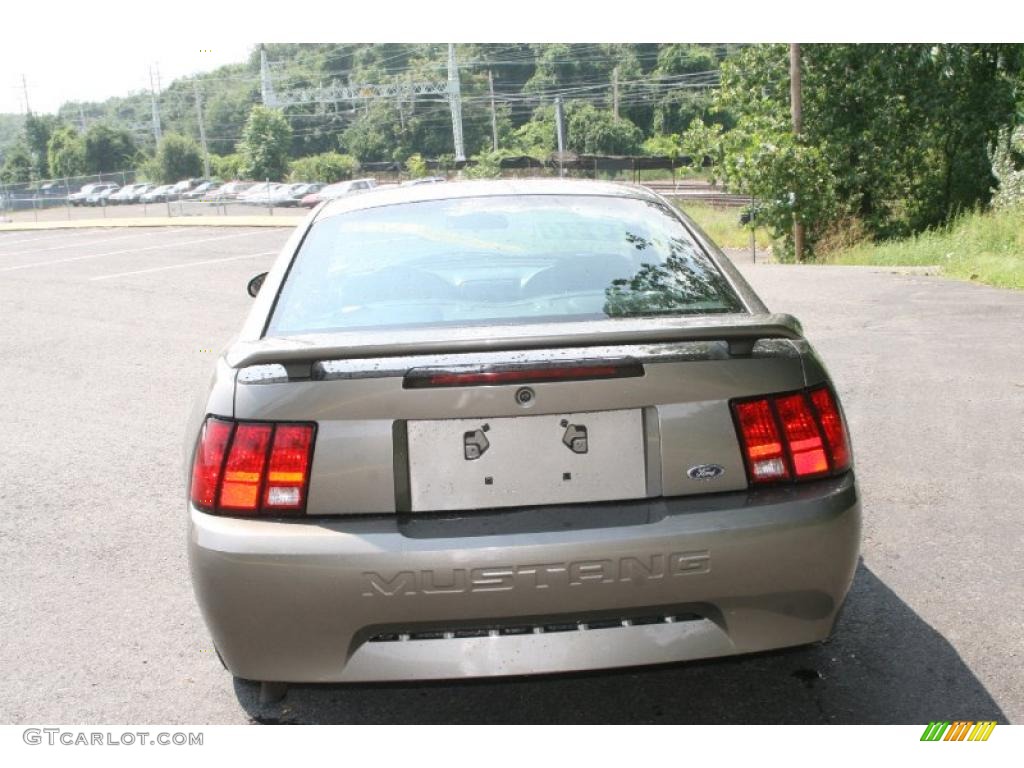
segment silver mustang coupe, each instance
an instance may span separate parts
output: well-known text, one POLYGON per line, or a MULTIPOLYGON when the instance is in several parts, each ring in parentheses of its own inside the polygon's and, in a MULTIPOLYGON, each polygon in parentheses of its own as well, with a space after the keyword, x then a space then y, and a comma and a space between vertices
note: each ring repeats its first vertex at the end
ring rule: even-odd
POLYGON ((793 316, 770 313, 730 262, 689 219, 659 196, 640 188, 588 181, 530 180, 408 186, 326 201, 298 227, 270 271, 249 284, 256 300, 239 337, 218 360, 212 382, 197 403, 187 435, 189 555, 198 602, 224 664, 236 677, 264 683, 264 696, 281 695, 282 683, 409 680, 545 673, 683 661, 813 643, 829 636, 855 571, 862 523, 849 438, 835 387, 793 316))

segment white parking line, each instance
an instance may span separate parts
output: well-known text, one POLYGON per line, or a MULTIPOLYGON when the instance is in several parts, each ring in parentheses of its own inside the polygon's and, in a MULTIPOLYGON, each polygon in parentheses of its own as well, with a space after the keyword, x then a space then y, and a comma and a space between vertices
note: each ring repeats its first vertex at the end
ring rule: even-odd
POLYGON ((109 230, 103 229, 95 229, 87 230, 64 230, 48 234, 44 232, 39 237, 24 238, 20 240, 11 240, 6 236, 13 233, 0 232, 0 245, 5 246, 23 243, 34 243, 43 242, 56 239, 65 238, 70 234, 81 236, 95 234, 104 234, 109 230))
POLYGON ((248 254, 222 258, 190 262, 152 268, 105 275, 89 278, 90 281, 95 281, 106 280, 120 277, 150 273, 185 268, 202 265, 211 264, 265 256, 275 255, 279 253, 279 250, 275 250, 252 254, 248 254))
POLYGON ((173 248, 261 234, 266 234, 266 229, 253 231, 187 241, 179 241, 138 248, 130 248, 96 254, 92 254, 42 262, 4 267, 0 267, 0 272, 5 272, 36 267, 46 266, 115 255, 173 248))
MULTIPOLYGON (((0 256, 8 256, 31 255, 55 250, 86 246, 96 244, 118 241, 135 237, 147 236, 152 236, 153 232, 145 233, 128 234, 115 237, 97 240, 95 239, 89 239, 83 242, 80 241, 66 244, 30 250, 19 249, 10 252, 0 253, 0 256)), ((1 241, 0 245, 4 245, 1 241)))

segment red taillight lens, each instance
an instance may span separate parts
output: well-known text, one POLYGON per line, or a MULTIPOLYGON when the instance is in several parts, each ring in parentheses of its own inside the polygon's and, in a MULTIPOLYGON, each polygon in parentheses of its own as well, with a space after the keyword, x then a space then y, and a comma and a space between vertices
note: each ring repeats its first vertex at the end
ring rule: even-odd
POLYGON ((315 427, 311 424, 239 423, 211 417, 204 423, 194 458, 190 497, 194 506, 207 512, 246 515, 292 513, 305 511, 315 427))
POLYGON ((236 427, 235 434, 224 470, 218 503, 218 509, 235 512, 256 512, 259 505, 259 495, 265 469, 272 430, 271 425, 257 424, 241 424, 236 427))
POLYGON ((761 483, 792 479, 810 479, 844 471, 850 467, 849 444, 843 420, 834 397, 828 388, 820 387, 809 391, 784 394, 732 403, 739 435, 751 483, 761 483))
POLYGON ((304 506, 313 429, 311 425, 283 425, 276 427, 270 459, 263 508, 281 510, 299 510, 304 506))
POLYGON ((779 433, 770 405, 767 399, 738 403, 735 407, 748 468, 753 481, 760 482, 787 479, 789 474, 779 433))
POLYGON ((834 398, 828 388, 822 387, 810 392, 810 397, 816 410, 827 441, 834 471, 846 470, 850 465, 850 452, 848 438, 841 414, 834 398))
POLYGON ((194 455, 190 493, 192 503, 198 508, 211 512, 214 507, 226 450, 234 425, 230 422, 210 417, 203 425, 194 455))
POLYGON ((820 431, 811 412, 806 396, 802 393, 789 396, 777 398, 775 402, 792 459, 794 473, 797 478, 826 474, 829 470, 829 465, 820 431))

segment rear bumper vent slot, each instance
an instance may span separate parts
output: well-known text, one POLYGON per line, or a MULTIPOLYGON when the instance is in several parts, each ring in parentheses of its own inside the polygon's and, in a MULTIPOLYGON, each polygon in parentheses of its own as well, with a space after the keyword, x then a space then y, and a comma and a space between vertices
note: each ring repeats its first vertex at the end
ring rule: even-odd
POLYGON ((606 618, 590 620, 562 621, 531 624, 512 624, 500 626, 463 627, 450 629, 412 630, 408 631, 380 633, 370 638, 370 642, 394 642, 457 639, 579 632, 604 629, 625 628, 657 624, 676 623, 703 620, 701 616, 691 613, 678 613, 674 614, 659 614, 620 618, 606 618))

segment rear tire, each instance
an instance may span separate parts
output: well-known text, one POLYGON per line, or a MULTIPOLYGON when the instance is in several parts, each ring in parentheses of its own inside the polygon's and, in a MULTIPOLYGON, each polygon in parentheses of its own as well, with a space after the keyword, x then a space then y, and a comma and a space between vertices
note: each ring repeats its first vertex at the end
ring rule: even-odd
POLYGON ((269 681, 260 681, 260 688, 259 703, 264 704, 277 703, 286 697, 288 690, 288 684, 283 682, 269 681))

